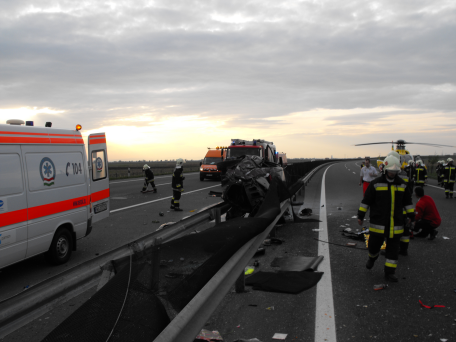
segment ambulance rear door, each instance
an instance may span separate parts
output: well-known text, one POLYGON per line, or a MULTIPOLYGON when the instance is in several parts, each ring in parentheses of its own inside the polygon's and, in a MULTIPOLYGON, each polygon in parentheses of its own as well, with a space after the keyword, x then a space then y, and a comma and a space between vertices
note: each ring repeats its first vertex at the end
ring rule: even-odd
POLYGON ((109 179, 108 160, 106 138, 105 133, 96 133, 94 134, 90 134, 88 138, 88 151, 89 173, 91 194, 92 216, 92 224, 105 218, 109 217, 110 207, 109 195, 110 197, 109 179))

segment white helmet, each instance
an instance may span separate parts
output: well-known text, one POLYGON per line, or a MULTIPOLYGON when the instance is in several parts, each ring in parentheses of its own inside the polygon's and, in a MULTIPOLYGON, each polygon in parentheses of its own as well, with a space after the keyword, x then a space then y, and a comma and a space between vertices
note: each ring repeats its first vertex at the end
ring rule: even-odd
POLYGON ((420 160, 417 160, 416 163, 417 166, 420 166, 424 163, 420 160))
POLYGON ((150 169, 150 168, 146 163, 143 167, 143 171, 144 170, 150 169))
POLYGON ((384 161, 384 169, 385 171, 396 172, 400 172, 401 170, 401 164, 398 158, 397 158, 392 155, 390 155, 386 157, 384 161))
POLYGON ((448 158, 447 160, 448 164, 449 162, 453 162, 453 159, 452 158, 448 158))
POLYGON ((178 158, 176 161, 176 167, 178 168, 182 167, 182 166, 184 162, 185 161, 181 158, 178 158))
POLYGON ((409 160, 408 163, 408 165, 412 166, 413 164, 414 166, 414 161, 413 160, 409 160))
POLYGON ((387 157, 391 155, 395 157, 400 161, 400 157, 399 153, 398 153, 394 151, 390 151, 387 155, 387 157))

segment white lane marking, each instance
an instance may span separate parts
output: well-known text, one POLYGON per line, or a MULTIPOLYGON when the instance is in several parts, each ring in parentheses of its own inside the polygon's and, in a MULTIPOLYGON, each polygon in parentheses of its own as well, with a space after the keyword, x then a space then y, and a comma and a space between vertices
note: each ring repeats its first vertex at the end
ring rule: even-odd
POLYGON ((426 186, 428 186, 443 190, 446 190, 443 188, 439 187, 427 184, 426 186))
MULTIPOLYGON (((151 201, 145 202, 138 204, 117 209, 109 211, 111 212, 109 213, 114 213, 120 211, 132 208, 141 206, 152 203, 172 198, 172 196, 167 196, 169 197, 166 197, 158 199, 151 201)), ((220 184, 218 184, 216 185, 200 189, 182 193, 182 196, 192 193, 204 190, 215 187, 220 186, 220 184)))
MULTIPOLYGON (((324 341, 331 342, 337 342, 336 335, 332 282, 330 262, 329 244, 318 241, 318 255, 323 255, 324 258, 318 270, 324 272, 324 274, 317 286, 316 307, 315 334, 315 341, 318 342, 324 341)), ((328 241, 328 233, 326 207, 325 188, 325 178, 327 170, 334 164, 332 164, 324 172, 322 180, 320 206, 319 240, 328 241)))
MULTIPOLYGON (((139 177, 134 179, 124 181, 112 182, 110 182, 110 185, 115 184, 126 183, 124 182, 140 181, 138 180, 144 181, 144 179, 143 177, 139 177)), ((162 176, 156 177, 153 179, 166 178, 171 177, 171 175, 165 175, 167 176, 162 176)), ((184 173, 184 176, 190 175, 194 175, 199 173, 197 172, 193 173, 184 173)))

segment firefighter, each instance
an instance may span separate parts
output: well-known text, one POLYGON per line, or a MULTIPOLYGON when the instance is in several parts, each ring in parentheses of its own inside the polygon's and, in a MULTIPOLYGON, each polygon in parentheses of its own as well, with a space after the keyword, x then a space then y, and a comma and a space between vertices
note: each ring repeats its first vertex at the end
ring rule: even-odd
POLYGON ((141 191, 142 193, 146 193, 148 188, 148 185, 151 184, 153 191, 153 193, 157 193, 157 190, 154 181, 154 175, 150 167, 146 164, 143 167, 143 171, 145 172, 145 176, 144 183, 143 187, 141 191))
POLYGON ((445 168, 444 166, 444 162, 443 160, 439 160, 437 163, 436 172, 437 173, 438 185, 444 187, 444 172, 445 168))
POLYGON ((454 162, 452 158, 448 158, 447 160, 447 164, 444 169, 444 174, 445 194, 446 198, 448 199, 448 198, 452 199, 453 197, 454 185, 455 181, 456 169, 454 165, 454 162))
POLYGON ((404 170, 407 174, 407 178, 408 177, 412 192, 413 192, 414 184, 414 178, 415 168, 414 164, 415 164, 413 160, 409 160, 408 163, 408 164, 404 169, 404 170))
POLYGON ((423 166, 423 162, 420 160, 419 159, 416 163, 415 171, 414 175, 415 181, 415 185, 423 187, 427 178, 427 171, 425 167, 423 166))
POLYGON ((401 169, 400 161, 395 157, 391 155, 384 159, 384 174, 372 181, 367 189, 358 211, 358 224, 362 225, 366 212, 370 209, 370 219, 368 251, 369 258, 366 264, 366 268, 371 269, 379 255, 381 247, 386 239, 386 260, 384 268, 385 276, 386 281, 398 282, 395 272, 397 266, 400 238, 403 233, 404 219, 403 211, 405 210, 409 221, 414 221, 415 212, 412 202, 411 194, 406 190, 407 185, 398 175, 401 169))
POLYGON ((183 175, 183 166, 182 166, 184 162, 182 158, 178 158, 176 162, 176 167, 174 170, 172 178, 172 182, 173 196, 171 202, 171 209, 174 209, 174 211, 183 211, 180 207, 180 202, 181 194, 184 190, 183 185, 183 181, 185 178, 183 175))

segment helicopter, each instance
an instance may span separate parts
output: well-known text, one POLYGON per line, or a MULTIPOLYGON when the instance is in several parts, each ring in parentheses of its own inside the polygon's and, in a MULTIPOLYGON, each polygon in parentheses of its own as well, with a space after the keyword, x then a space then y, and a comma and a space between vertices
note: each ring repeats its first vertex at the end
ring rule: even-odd
MULTIPOLYGON (((400 156, 401 168, 404 169, 408 164, 410 160, 416 161, 421 160, 422 162, 421 156, 418 155, 414 156, 407 150, 405 145, 414 144, 436 147, 455 147, 455 146, 436 144, 425 143, 421 143, 407 142, 403 140, 398 140, 395 142, 391 140, 392 147, 391 145, 391 150, 397 152, 400 156), (396 149, 394 149, 394 144, 396 144, 396 149)), ((354 146, 359 146, 379 144, 388 144, 391 142, 376 142, 374 143, 358 144, 354 146)), ((384 162, 381 160, 377 160, 377 166, 379 166, 384 162)), ((423 166, 425 166, 423 162, 423 166)))

